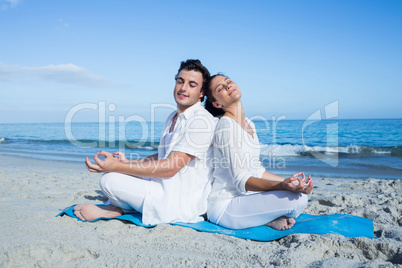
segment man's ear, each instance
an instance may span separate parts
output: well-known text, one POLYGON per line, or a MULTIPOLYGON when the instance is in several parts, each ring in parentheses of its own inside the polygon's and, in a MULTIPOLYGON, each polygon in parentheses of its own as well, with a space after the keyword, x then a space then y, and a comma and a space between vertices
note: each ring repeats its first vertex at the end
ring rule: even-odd
POLYGON ((205 95, 205 92, 201 91, 200 93, 200 97, 198 98, 202 99, 205 95))
POLYGON ((212 102, 213 107, 218 108, 219 108, 219 109, 223 107, 222 105, 216 102, 212 102))

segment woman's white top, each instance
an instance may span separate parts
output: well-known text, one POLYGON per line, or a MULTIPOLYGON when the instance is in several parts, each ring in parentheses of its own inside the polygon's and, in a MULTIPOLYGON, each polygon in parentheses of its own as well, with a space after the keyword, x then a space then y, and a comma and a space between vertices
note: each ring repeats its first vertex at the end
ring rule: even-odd
POLYGON ((231 117, 223 116, 219 121, 216 127, 213 145, 213 152, 214 156, 213 161, 214 165, 213 178, 214 180, 211 192, 208 198, 208 215, 212 214, 215 209, 227 205, 230 200, 239 195, 243 194, 256 193, 246 191, 245 186, 247 180, 251 177, 261 178, 265 170, 261 163, 259 158, 260 154, 260 144, 255 130, 255 126, 253 122, 247 118, 245 118, 253 130, 253 136, 248 133, 235 121, 231 117))

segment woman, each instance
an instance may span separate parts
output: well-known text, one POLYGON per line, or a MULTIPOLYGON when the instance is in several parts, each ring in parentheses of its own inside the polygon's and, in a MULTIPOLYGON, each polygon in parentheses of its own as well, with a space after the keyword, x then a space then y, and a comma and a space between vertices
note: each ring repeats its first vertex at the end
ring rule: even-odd
POLYGON ((208 199, 208 218, 212 222, 231 229, 243 229, 257 226, 266 225, 278 230, 285 230, 291 228, 295 223, 295 219, 304 211, 308 200, 307 196, 314 186, 310 175, 306 181, 304 173, 298 173, 286 179, 268 172, 263 168, 259 159, 259 143, 253 122, 245 117, 243 107, 241 103, 241 92, 237 85, 227 76, 218 74, 211 77, 207 91, 206 109, 216 116, 222 116, 216 127, 214 141, 214 183, 208 199))

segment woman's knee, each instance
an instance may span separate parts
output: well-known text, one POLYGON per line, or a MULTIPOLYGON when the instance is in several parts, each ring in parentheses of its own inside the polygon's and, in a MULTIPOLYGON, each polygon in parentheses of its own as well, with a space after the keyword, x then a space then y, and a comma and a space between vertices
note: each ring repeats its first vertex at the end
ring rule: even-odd
POLYGON ((299 204, 300 208, 304 210, 307 206, 308 202, 308 195, 304 194, 300 194, 299 200, 299 204))

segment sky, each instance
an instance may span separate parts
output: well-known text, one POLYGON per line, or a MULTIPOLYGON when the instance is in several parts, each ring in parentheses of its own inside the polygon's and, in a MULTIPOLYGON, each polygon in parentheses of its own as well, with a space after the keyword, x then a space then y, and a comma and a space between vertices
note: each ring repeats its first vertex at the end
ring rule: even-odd
POLYGON ((173 98, 174 78, 181 61, 192 58, 201 60, 211 73, 223 72, 236 82, 242 91, 242 100, 247 117, 307 119, 318 114, 323 118, 357 119, 374 118, 402 118, 402 0, 372 0, 236 1, 91 1, 0 0, 0 123, 63 122, 68 119, 79 122, 96 121, 102 118, 113 120, 127 120, 131 116, 163 121, 176 106, 173 98))

